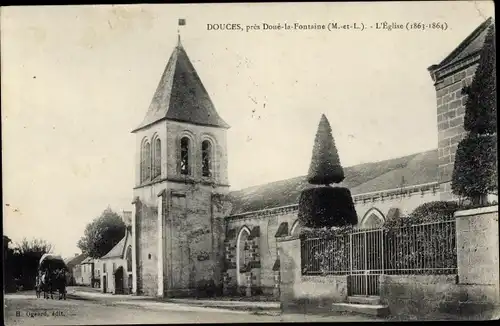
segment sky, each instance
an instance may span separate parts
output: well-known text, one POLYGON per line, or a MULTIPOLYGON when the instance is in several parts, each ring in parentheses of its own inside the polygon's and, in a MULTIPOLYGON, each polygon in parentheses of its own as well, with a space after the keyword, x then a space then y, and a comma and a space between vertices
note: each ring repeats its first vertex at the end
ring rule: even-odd
POLYGON ((180 30, 183 45, 209 93, 220 116, 232 126, 228 131, 229 180, 232 190, 307 174, 315 134, 322 113, 328 116, 343 167, 382 160, 437 148, 436 104, 435 89, 426 67, 438 63, 481 23, 494 14, 493 1, 447 2, 365 3, 303 3, 167 5, 2 7, 0 15, 1 39, 2 142, 4 234, 16 242, 24 237, 45 239, 55 246, 55 252, 67 257, 79 252, 76 245, 87 224, 109 206, 115 211, 132 210, 134 178, 135 136, 131 132, 143 119, 166 64, 177 42, 178 18, 187 20, 180 30), (448 29, 419 31, 397 30, 278 31, 274 30, 245 31, 246 26, 278 23, 323 24, 333 23, 373 25, 384 22, 401 24, 409 22, 446 23, 448 29), (244 30, 207 30, 207 24, 239 23, 244 30))

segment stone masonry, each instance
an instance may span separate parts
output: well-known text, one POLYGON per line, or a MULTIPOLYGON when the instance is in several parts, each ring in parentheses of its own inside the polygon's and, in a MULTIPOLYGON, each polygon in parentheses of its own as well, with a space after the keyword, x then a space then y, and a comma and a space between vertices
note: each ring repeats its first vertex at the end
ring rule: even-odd
MULTIPOLYGON (((437 106, 438 140, 438 146, 439 164, 438 173, 441 184, 441 200, 447 200, 452 198, 450 185, 455 161, 455 154, 459 143, 464 137, 466 133, 463 127, 465 112, 465 108, 466 96, 462 94, 463 87, 470 84, 477 68, 477 63, 473 63, 473 65, 468 66, 457 66, 455 72, 447 77, 443 78, 436 83, 437 106)), ((477 62, 478 56, 473 62, 477 62)))
POLYGON ((468 37, 447 57, 439 64, 431 66, 428 69, 434 82, 436 92, 437 104, 438 146, 439 165, 438 170, 438 180, 440 184, 440 200, 450 200, 455 198, 451 192, 451 182, 455 159, 455 154, 459 143, 464 137, 466 133, 463 126, 464 122, 466 96, 462 94, 463 87, 471 84, 473 78, 478 65, 483 42, 488 28, 492 23, 491 19, 486 21, 482 24, 468 37))

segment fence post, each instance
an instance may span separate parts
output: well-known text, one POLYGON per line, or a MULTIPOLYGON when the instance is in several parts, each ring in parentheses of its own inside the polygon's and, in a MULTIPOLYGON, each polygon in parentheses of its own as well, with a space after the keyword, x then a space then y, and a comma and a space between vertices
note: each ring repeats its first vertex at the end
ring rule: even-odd
POLYGON ((364 252, 364 266, 365 274, 364 272, 365 286, 365 295, 368 295, 368 286, 369 280, 368 282, 369 276, 368 263, 367 236, 367 232, 364 232, 364 244, 363 248, 364 252))
POLYGON ((381 247, 382 265, 382 269, 381 274, 384 274, 385 268, 385 260, 384 247, 385 233, 383 228, 381 229, 380 230, 380 235, 381 247))
POLYGON ((348 295, 350 295, 352 284, 352 280, 353 260, 353 242, 352 231, 350 231, 349 236, 349 258, 349 272, 347 285, 347 289, 348 295))
POLYGON ((349 236, 349 255, 349 274, 352 274, 353 264, 353 250, 352 237, 352 233, 350 233, 349 236))

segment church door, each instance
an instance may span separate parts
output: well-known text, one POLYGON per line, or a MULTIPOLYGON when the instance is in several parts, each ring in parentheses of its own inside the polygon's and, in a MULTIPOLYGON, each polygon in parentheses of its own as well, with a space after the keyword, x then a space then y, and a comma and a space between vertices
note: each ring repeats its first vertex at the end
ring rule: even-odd
POLYGON ((107 277, 105 274, 103 277, 103 293, 106 293, 107 291, 107 277))
POLYGON ((124 278, 123 267, 119 267, 116 271, 114 276, 115 282, 115 294, 123 294, 123 288, 124 278))

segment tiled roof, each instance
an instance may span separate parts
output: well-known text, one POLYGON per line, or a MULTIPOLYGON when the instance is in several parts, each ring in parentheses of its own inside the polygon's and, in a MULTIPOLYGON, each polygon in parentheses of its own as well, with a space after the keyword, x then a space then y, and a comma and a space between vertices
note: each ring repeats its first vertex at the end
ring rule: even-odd
POLYGON ((218 114, 202 82, 183 47, 179 42, 172 53, 156 90, 149 108, 143 121, 134 131, 140 129, 165 118, 171 120, 203 125, 225 128, 229 128, 229 126, 218 114))
MULTIPOLYGON (((349 188, 353 195, 398 188, 402 186, 410 186, 434 182, 438 181, 437 174, 438 160, 437 149, 424 152, 378 162, 355 165, 344 169, 345 179, 342 185, 349 188)), ((279 181, 231 192, 230 194, 233 207, 230 215, 296 204, 303 189, 310 187, 304 175, 295 178, 279 181)))
POLYGON ((77 256, 65 259, 64 261, 67 267, 70 269, 75 266, 81 264, 87 257, 88 256, 82 253, 78 255, 77 256))
POLYGON ((452 51, 449 55, 438 64, 437 67, 442 67, 456 62, 482 49, 486 35, 490 26, 495 25, 491 17, 484 22, 480 25, 452 51))

